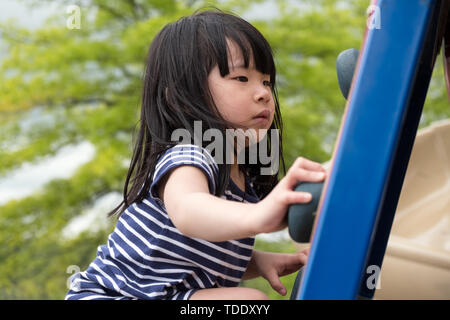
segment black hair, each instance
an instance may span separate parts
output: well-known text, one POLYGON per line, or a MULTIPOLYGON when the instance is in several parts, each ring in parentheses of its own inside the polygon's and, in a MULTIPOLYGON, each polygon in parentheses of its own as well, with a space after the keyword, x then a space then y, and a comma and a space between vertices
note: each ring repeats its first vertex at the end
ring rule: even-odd
MULTIPOLYGON (((276 70, 271 47, 261 33, 248 22, 234 15, 216 9, 197 12, 165 26, 154 38, 149 48, 143 86, 141 113, 133 154, 124 187, 124 200, 108 215, 121 214, 131 203, 142 201, 148 194, 154 170, 159 158, 166 150, 179 143, 171 140, 172 131, 183 127, 194 137, 194 121, 201 120, 203 132, 211 128, 219 129, 225 135, 225 130, 235 126, 222 118, 217 110, 208 87, 208 75, 217 64, 222 78, 229 73, 228 62, 227 39, 234 41, 241 50, 246 69, 252 57, 256 68, 261 73, 270 75, 271 88, 275 106, 274 119, 268 132, 272 129, 278 129, 279 135, 278 150, 269 150, 278 153, 284 172, 286 172, 282 149, 282 122, 275 84, 276 70)), ((249 177, 258 196, 262 199, 269 193, 278 182, 278 171, 272 175, 260 175, 263 166, 259 161, 255 164, 239 164, 239 170, 249 177)), ((217 197, 223 194, 230 178, 230 165, 225 163, 218 164, 219 170, 216 189, 217 197)), ((267 133, 268 142, 271 139, 267 133)))

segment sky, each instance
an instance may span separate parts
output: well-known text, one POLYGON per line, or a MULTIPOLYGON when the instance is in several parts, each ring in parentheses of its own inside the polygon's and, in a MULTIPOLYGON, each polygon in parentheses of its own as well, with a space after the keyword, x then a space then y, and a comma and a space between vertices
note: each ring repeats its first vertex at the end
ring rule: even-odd
MULTIPOLYGON (((4 22, 8 19, 13 19, 22 26, 32 29, 39 27, 45 20, 50 14, 58 12, 57 0, 44 6, 31 9, 27 6, 21 1, 15 0, 0 0, 0 22, 4 22)), ((60 14, 66 14, 63 10, 60 14)))

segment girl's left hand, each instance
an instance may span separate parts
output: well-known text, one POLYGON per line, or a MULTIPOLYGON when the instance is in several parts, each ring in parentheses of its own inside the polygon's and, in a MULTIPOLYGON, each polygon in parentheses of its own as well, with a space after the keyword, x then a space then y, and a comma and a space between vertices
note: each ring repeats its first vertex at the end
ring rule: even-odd
POLYGON ((284 296, 287 292, 286 289, 279 278, 297 271, 307 262, 309 251, 309 247, 295 254, 279 253, 257 251, 254 255, 255 263, 259 272, 259 274, 267 280, 275 291, 284 296))

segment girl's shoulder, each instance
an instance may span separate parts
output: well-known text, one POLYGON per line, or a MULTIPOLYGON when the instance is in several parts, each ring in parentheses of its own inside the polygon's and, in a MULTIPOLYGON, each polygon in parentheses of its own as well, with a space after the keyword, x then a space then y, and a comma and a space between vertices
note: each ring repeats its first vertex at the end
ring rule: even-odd
POLYGON ((218 166, 215 160, 207 149, 197 145, 193 144, 179 144, 169 148, 165 151, 162 154, 159 158, 155 167, 155 174, 159 170, 166 166, 170 165, 179 164, 196 164, 203 165, 210 168, 215 172, 219 171, 218 170, 218 166))
POLYGON ((189 165, 194 166, 202 170, 207 177, 208 178, 210 193, 215 194, 218 179, 219 171, 218 165, 207 149, 197 145, 191 144, 179 144, 169 148, 161 154, 156 164, 152 177, 152 182, 150 188, 150 195, 156 195, 157 193, 155 187, 166 175, 170 171, 182 165, 189 165))

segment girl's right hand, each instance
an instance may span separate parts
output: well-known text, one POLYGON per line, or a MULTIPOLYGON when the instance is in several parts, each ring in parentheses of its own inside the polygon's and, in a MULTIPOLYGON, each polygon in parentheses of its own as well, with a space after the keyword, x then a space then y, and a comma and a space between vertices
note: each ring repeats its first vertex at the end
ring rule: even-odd
POLYGON ((284 229, 287 225, 287 220, 285 218, 289 205, 297 203, 307 203, 311 201, 312 197, 310 193, 293 191, 300 181, 305 182, 319 182, 324 180, 327 173, 320 163, 314 162, 305 158, 299 157, 295 161, 286 174, 278 183, 272 191, 262 200, 255 205, 254 210, 253 229, 255 234, 262 233, 268 233, 278 231, 284 229))

